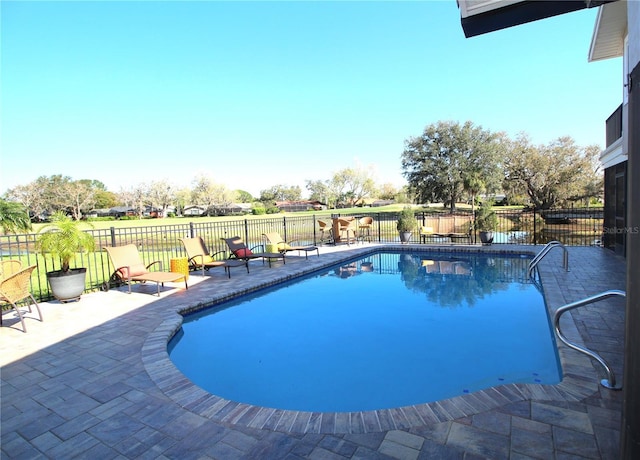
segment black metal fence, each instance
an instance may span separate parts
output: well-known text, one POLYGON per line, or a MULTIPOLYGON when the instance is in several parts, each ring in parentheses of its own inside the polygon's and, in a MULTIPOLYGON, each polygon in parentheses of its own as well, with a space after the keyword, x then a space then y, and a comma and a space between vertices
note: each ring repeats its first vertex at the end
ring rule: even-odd
MULTIPOLYGON (((193 222, 182 224, 88 230, 96 239, 97 247, 118 246, 131 243, 137 246, 145 262, 162 261, 165 268, 169 268, 171 259, 186 256, 180 238, 198 236, 202 237, 211 252, 224 251, 228 248, 221 238, 240 236, 250 248, 264 243, 263 233, 279 232, 286 241, 296 240, 302 244, 329 244, 320 229, 319 221, 327 222, 329 228, 340 214, 285 216, 230 220, 201 223, 193 222)), ((499 224, 494 234, 493 244, 544 244, 555 239, 566 245, 601 245, 603 229, 603 212, 601 208, 573 208, 547 211, 498 210, 499 224)), ((36 265, 37 269, 32 279, 32 290, 37 299, 48 301, 51 297, 46 279, 46 272, 59 269, 59 262, 35 253, 36 234, 0 235, 0 258, 20 259, 24 266, 36 265)), ((412 235, 410 242, 421 243, 420 228, 427 226, 437 233, 468 233, 473 226, 473 214, 469 211, 452 214, 425 211, 415 213, 418 227, 412 235)), ((112 268, 105 251, 98 250, 91 253, 78 255, 75 265, 87 268, 86 291, 96 290, 110 277, 112 268)), ((387 243, 400 242, 396 227, 398 213, 364 212, 360 215, 348 215, 355 217, 371 216, 375 220, 367 236, 370 241, 387 243)), ((479 241, 476 232, 470 232, 470 238, 463 240, 438 239, 430 243, 474 244, 479 241)))

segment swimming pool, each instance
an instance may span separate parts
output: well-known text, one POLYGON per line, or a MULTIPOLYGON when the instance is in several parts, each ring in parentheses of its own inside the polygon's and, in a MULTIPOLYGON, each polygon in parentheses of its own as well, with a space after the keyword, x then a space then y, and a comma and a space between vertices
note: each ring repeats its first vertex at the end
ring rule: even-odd
POLYGON ((231 400, 273 408, 325 412, 358 411, 390 408, 434 401, 507 383, 558 383, 561 375, 553 337, 542 295, 525 277, 529 258, 474 254, 470 255, 431 253, 381 252, 335 266, 310 276, 185 317, 182 328, 169 344, 170 357, 176 366, 192 381, 209 392, 231 400))

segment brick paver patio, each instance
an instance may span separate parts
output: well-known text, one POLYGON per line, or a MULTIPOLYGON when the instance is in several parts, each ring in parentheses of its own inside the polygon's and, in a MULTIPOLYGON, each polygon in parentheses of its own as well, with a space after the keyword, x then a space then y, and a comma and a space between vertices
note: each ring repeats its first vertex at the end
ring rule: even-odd
MULTIPOLYGON (((271 284, 369 250, 377 246, 368 244, 348 247, 322 247, 320 257, 288 257, 286 265, 275 263, 272 269, 252 261, 250 274, 236 269, 229 281, 220 269, 204 277, 191 275, 188 291, 166 287, 159 299, 152 295, 156 286, 135 286, 131 295, 119 290, 85 294, 79 303, 61 304, 57 302, 41 303, 45 322, 27 318, 28 334, 22 333, 12 313, 4 313, 5 327, 0 328, 2 458, 87 458, 344 459, 433 459, 618 458, 622 393, 605 389, 598 384, 604 376, 590 359, 562 345, 559 349, 564 372, 563 382, 557 385, 507 385, 436 403, 365 413, 301 413, 275 410, 231 402, 204 392, 190 383, 168 360, 166 342, 180 324, 179 310, 195 309, 216 300, 271 284)), ((553 251, 539 264, 548 310, 608 289, 625 289, 625 260, 602 248, 569 248, 570 272, 561 269, 561 250, 553 251)), ((616 297, 563 315, 562 329, 569 337, 602 354, 621 380, 623 358, 624 300, 616 297)), ((493 246, 480 250, 537 252, 542 247, 493 246)), ((454 250, 467 251, 470 247, 456 246, 454 250)))

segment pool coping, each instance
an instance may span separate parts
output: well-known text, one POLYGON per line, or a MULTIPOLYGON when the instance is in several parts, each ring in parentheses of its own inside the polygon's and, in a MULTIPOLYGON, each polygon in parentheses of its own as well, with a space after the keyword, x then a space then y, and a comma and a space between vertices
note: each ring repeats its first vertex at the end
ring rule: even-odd
MULTIPOLYGON (((388 409, 352 412, 315 412, 275 409, 232 401, 212 394, 194 384, 174 366, 168 355, 167 344, 182 326, 182 314, 195 312, 236 297, 303 276, 341 262, 385 250, 394 251, 464 253, 524 254, 534 256, 539 248, 482 246, 449 246, 381 244, 355 248, 347 252, 323 253, 319 259, 294 272, 279 269, 269 280, 256 282, 231 294, 222 294, 192 305, 179 307, 165 317, 158 327, 149 334, 142 347, 142 361, 147 373, 164 394, 184 409, 217 422, 260 429, 265 429, 287 433, 369 433, 432 425, 478 414, 508 404, 526 400, 572 402, 577 402, 598 392, 599 386, 590 358, 574 352, 567 353, 570 349, 556 339, 559 357, 563 373, 562 381, 556 385, 533 384, 505 384, 439 401, 388 409)), ((579 340, 580 336, 571 315, 563 315, 563 333, 571 340, 579 340)), ((541 265, 539 271, 547 311, 551 318, 560 305, 552 306, 545 288, 545 271, 541 265)))

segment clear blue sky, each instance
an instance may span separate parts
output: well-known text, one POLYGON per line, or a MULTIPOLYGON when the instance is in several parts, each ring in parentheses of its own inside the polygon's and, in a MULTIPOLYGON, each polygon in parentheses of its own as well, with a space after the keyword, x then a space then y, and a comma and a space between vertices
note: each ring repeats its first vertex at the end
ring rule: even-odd
POLYGON ((426 125, 442 120, 471 121, 493 131, 527 132, 535 143, 547 143, 560 136, 571 135, 579 145, 604 144, 604 121, 621 102, 622 59, 590 63, 586 62, 597 9, 571 13, 469 39, 464 38, 456 0, 416 2, 217 2, 1 2, 1 160, 0 193, 44 175, 61 174, 77 179, 98 179, 114 192, 144 182, 165 179, 177 186, 188 186, 198 173, 209 175, 217 182, 258 195, 260 190, 276 184, 304 186, 305 180, 329 179, 334 171, 348 167, 376 165, 378 182, 403 183, 400 158, 406 138, 419 135, 426 125))

